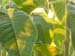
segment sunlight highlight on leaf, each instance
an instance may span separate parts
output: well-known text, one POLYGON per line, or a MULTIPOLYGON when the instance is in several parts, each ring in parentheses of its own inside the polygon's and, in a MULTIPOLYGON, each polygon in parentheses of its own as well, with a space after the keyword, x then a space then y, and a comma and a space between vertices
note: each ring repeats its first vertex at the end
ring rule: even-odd
POLYGON ((8 49, 15 50, 16 48, 16 43, 12 43, 9 47, 11 48, 8 49))
POLYGON ((17 39, 18 47, 19 49, 24 50, 22 49, 26 48, 26 44, 25 41, 21 40, 22 39, 17 39))
POLYGON ((8 56, 9 55, 7 51, 6 54, 6 56, 8 56))
POLYGON ((8 10, 8 14, 10 18, 12 18, 14 10, 14 8, 9 8, 8 10))
POLYGON ((28 0, 24 2, 23 1, 22 5, 33 5, 34 4, 32 0, 28 0))
POLYGON ((53 40, 54 33, 53 30, 49 29, 50 36, 53 40))
POLYGON ((59 21, 57 17, 55 15, 55 20, 58 21, 59 21))
POLYGON ((65 36, 65 30, 60 28, 58 28, 54 29, 54 31, 55 33, 59 33, 65 36))
POLYGON ((49 9, 48 17, 51 18, 53 18, 54 14, 52 11, 52 10, 49 9))
POLYGON ((37 8, 33 10, 32 13, 40 13, 45 12, 44 9, 45 8, 37 8))
POLYGON ((47 46, 48 49, 51 54, 51 56, 56 56, 57 55, 57 51, 56 46, 54 42, 51 43, 51 44, 47 46))

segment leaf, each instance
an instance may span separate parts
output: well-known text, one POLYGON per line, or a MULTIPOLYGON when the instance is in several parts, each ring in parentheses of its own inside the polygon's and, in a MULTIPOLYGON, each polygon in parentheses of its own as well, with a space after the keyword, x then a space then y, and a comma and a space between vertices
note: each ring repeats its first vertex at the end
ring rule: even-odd
POLYGON ((67 18, 67 25, 69 29, 74 30, 75 28, 75 14, 69 14, 67 18))
POLYGON ((0 4, 1 6, 5 6, 8 2, 8 0, 0 0, 0 4))
POLYGON ((0 7, 2 4, 2 0, 0 0, 0 7))
POLYGON ((44 0, 33 0, 33 1, 36 5, 43 6, 46 4, 44 3, 48 1, 44 0))
POLYGON ((55 28, 54 30, 54 34, 53 38, 54 36, 54 41, 56 45, 57 48, 60 49, 61 49, 61 48, 63 45, 65 38, 65 29, 64 29, 60 27, 61 28, 55 28))
POLYGON ((18 5, 20 5, 26 1, 28 0, 12 0, 18 5))
POLYGON ((44 8, 47 13, 48 13, 49 10, 48 5, 48 1, 46 0, 33 0, 34 3, 39 7, 40 7, 44 8))
POLYGON ((64 40, 64 38, 65 40, 64 35, 57 33, 55 34, 54 35, 55 40, 64 40))
POLYGON ((27 0, 27 1, 23 3, 23 4, 17 7, 19 10, 22 10, 28 13, 31 13, 32 11, 33 10, 37 7, 33 2, 32 0, 27 0))
POLYGON ((58 30, 62 29, 66 29, 65 28, 64 26, 66 25, 60 24, 54 24, 54 28, 58 28, 56 29, 61 28, 58 30))
POLYGON ((16 39, 13 28, 12 29, 12 25, 8 16, 6 12, 4 12, 0 11, 0 41, 2 48, 3 46, 5 50, 9 52, 9 55, 9 56, 13 56, 10 54, 10 52, 15 56, 19 56, 19 51, 18 51, 16 39), (11 46, 12 44, 13 48, 11 46), (14 44, 14 45, 13 46, 13 44, 14 44), (12 50, 13 51, 11 51, 11 50, 12 50), (14 53, 13 54, 13 52, 14 52, 14 53))
POLYGON ((59 48, 60 49, 61 48, 65 38, 65 36, 61 34, 57 33, 55 33, 54 36, 55 43, 58 49, 59 48))
POLYGON ((37 42, 47 43, 50 44, 51 42, 50 34, 49 33, 49 29, 52 29, 53 27, 53 25, 48 23, 44 20, 43 16, 41 16, 37 14, 33 14, 32 17, 33 15, 33 20, 35 23, 37 27, 38 31, 38 38, 37 42))
POLYGON ((8 53, 9 56, 21 56, 19 55, 24 56, 31 56, 33 47, 34 42, 35 43, 37 35, 37 31, 35 26, 31 19, 30 20, 30 16, 28 16, 25 12, 21 11, 14 11, 13 17, 10 19, 6 13, 0 12, 0 43, 2 44, 2 48, 3 46, 4 48, 8 53))
POLYGON ((51 9, 52 9, 55 15, 56 16, 57 16, 60 21, 62 20, 65 14, 65 3, 63 2, 55 2, 57 3, 52 3, 51 5, 51 9))
POLYGON ((37 56, 39 55, 40 56, 50 56, 50 53, 48 49, 46 44, 44 43, 37 43, 36 46, 35 50, 37 53, 36 52, 37 56))
POLYGON ((74 41, 75 37, 75 12, 74 14, 75 9, 75 7, 74 9, 75 4, 71 2, 70 4, 69 2, 68 9, 68 15, 67 20, 66 24, 67 22, 67 26, 71 31, 72 44, 75 50, 75 39, 74 41))
POLYGON ((23 11, 15 11, 13 17, 13 26, 14 28, 16 36, 17 34, 17 39, 19 51, 21 56, 31 56, 34 44, 37 38, 37 31, 35 25, 32 21, 31 17, 28 15, 23 11))
POLYGON ((17 8, 24 11, 29 14, 30 13, 37 7, 33 5, 25 5, 20 7, 23 7, 21 8, 17 8))
MULTIPOLYGON (((59 34, 65 36, 65 29, 59 28, 55 28, 54 31, 55 34, 59 34)), ((64 39, 63 38, 63 40, 64 40, 64 39)))

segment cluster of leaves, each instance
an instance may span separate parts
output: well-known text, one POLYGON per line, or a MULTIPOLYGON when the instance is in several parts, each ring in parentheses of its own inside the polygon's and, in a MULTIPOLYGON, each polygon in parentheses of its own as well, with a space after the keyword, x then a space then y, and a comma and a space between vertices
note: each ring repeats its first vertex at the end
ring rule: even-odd
MULTIPOLYGON (((67 23, 68 27, 69 28, 65 27, 66 25, 65 23, 67 15, 67 11, 65 9, 65 1, 63 0, 60 1, 60 0, 53 1, 49 0, 0 0, 0 56, 64 56, 64 51, 65 53, 64 49, 67 50, 67 52, 66 50, 67 53, 70 48, 70 53, 68 54, 71 56, 74 50, 73 48, 74 46, 75 48, 74 44, 75 46, 74 38, 75 40, 74 35, 75 30, 74 32, 74 30, 72 31, 72 35, 73 39, 72 40, 73 46, 71 44, 70 47, 69 49, 69 44, 68 43, 65 45, 64 42, 66 42, 68 37, 69 37, 70 32, 73 28, 74 29, 74 24, 70 23, 69 25, 69 21, 73 21, 73 23, 75 23, 74 20, 68 20, 67 23), (51 18, 48 17, 48 13, 50 9, 53 13, 55 15, 51 18), (35 12, 36 7, 37 8, 43 8, 44 10, 44 12, 35 12), (67 36, 65 29, 67 28, 67 29, 70 28, 69 33, 67 36), (66 49, 65 48, 64 46, 67 46, 66 47, 66 49), (57 19, 57 20, 55 19, 56 17, 57 19)), ((73 18, 71 17, 70 17, 68 18, 73 18)), ((75 17, 74 15, 71 16, 74 16, 75 17)))

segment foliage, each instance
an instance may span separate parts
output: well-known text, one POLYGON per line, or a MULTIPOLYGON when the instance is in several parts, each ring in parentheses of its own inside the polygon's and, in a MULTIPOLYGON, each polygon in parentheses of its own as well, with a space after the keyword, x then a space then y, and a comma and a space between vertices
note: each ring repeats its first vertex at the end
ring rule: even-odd
POLYGON ((74 8, 75 3, 72 1, 66 1, 65 3, 65 0, 0 0, 0 56, 74 56, 75 46, 75 40, 74 42, 75 36, 75 25, 74 27, 75 23, 74 17, 75 13, 73 11, 75 10, 75 6, 74 8), (41 8, 40 10, 39 12, 39 8, 41 8))

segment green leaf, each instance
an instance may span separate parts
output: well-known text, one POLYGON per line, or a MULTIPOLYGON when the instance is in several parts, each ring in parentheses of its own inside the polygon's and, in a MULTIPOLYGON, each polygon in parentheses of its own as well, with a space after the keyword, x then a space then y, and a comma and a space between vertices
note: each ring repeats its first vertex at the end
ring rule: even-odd
POLYGON ((0 11, 0 42, 2 47, 4 47, 4 48, 6 51, 9 52, 9 56, 13 56, 14 55, 14 56, 19 56, 19 52, 17 47, 17 40, 16 40, 16 37, 13 28, 9 18, 6 12, 2 12, 2 11, 0 11), (13 54, 13 55, 10 54, 10 52, 13 54), (13 50, 12 52, 11 50, 13 50), (13 53, 13 52, 15 52, 13 53), (13 48, 12 48, 13 47, 13 48), (16 53, 16 54, 15 53, 16 53))
POLYGON ((63 2, 55 2, 57 3, 52 3, 53 7, 53 10, 55 14, 61 22, 61 19, 62 21, 64 14, 65 16, 65 3, 63 2))
POLYGON ((65 36, 61 34, 57 33, 55 33, 54 36, 55 43, 57 48, 60 49, 61 49, 61 48, 63 45, 65 38, 65 36))
POLYGON ((32 10, 33 10, 37 7, 33 2, 32 0, 28 0, 21 5, 17 7, 19 10, 22 10, 28 13, 28 14, 32 12, 32 10))
POLYGON ((37 52, 36 55, 39 56, 50 56, 50 53, 46 44, 44 43, 39 43, 35 45, 37 46, 36 47, 35 51, 37 52), (38 50, 38 48, 39 48, 39 49, 38 50))
POLYGON ((37 7, 34 5, 30 5, 32 4, 28 5, 27 4, 20 7, 23 7, 21 8, 17 8, 24 11, 29 14, 30 13, 37 7))
POLYGON ((65 28, 63 24, 56 24, 55 23, 54 28, 59 28, 64 30, 64 28, 65 28))
POLYGON ((33 14, 32 17, 33 15, 33 20, 35 23, 37 27, 38 31, 38 38, 37 42, 48 43, 50 44, 51 43, 50 32, 49 34, 49 29, 52 29, 53 27, 53 25, 48 23, 44 20, 43 16, 41 16, 37 14, 33 14))
POLYGON ((19 50, 21 56, 31 56, 34 44, 37 38, 37 31, 35 25, 32 21, 31 17, 28 15, 23 11, 15 11, 13 17, 13 27, 15 31, 15 33, 17 37, 18 46, 19 50))
POLYGON ((14 11, 13 17, 10 19, 6 13, 2 12, 0 12, 0 43, 2 44, 2 48, 3 46, 4 48, 8 53, 9 56, 31 56, 33 47, 34 42, 35 43, 37 35, 37 31, 35 25, 32 21, 32 19, 30 19, 30 15, 29 17, 25 12, 21 11, 14 11))
MULTIPOLYGON (((58 45, 62 45, 65 39, 65 29, 63 25, 55 24, 54 27, 54 36, 53 36, 57 47, 60 48, 60 46, 58 45)), ((61 46, 61 47, 62 47, 63 46, 61 46)))
POLYGON ((28 0, 12 0, 18 5, 20 5, 26 1, 28 0))
POLYGON ((70 2, 68 6, 68 13, 67 22, 67 26, 71 31, 72 43, 72 44, 75 50, 75 39, 74 41, 75 37, 75 12, 74 14, 75 8, 74 9, 75 4, 72 2, 70 2))
POLYGON ((2 3, 2 0, 0 0, 0 7, 2 3))
POLYGON ((53 35, 54 41, 55 43, 57 48, 60 49, 60 52, 63 45, 65 38, 65 27, 64 29, 62 25, 58 25, 54 24, 56 25, 54 29, 54 37, 53 35), (56 26, 57 26, 57 27, 56 28, 56 26))
POLYGON ((67 18, 67 25, 69 29, 74 30, 75 28, 75 14, 69 14, 67 18))
POLYGON ((46 1, 44 0, 33 0, 34 3, 40 6, 43 6, 44 5, 46 1))
POLYGON ((34 3, 39 7, 40 7, 44 8, 47 13, 48 13, 49 10, 48 5, 48 1, 46 0, 33 0, 34 3))
MULTIPOLYGON (((5 8, 8 3, 9 0, 0 0, 0 7, 4 8, 5 8)), ((0 9, 1 9, 2 8, 0 8, 0 9)))

